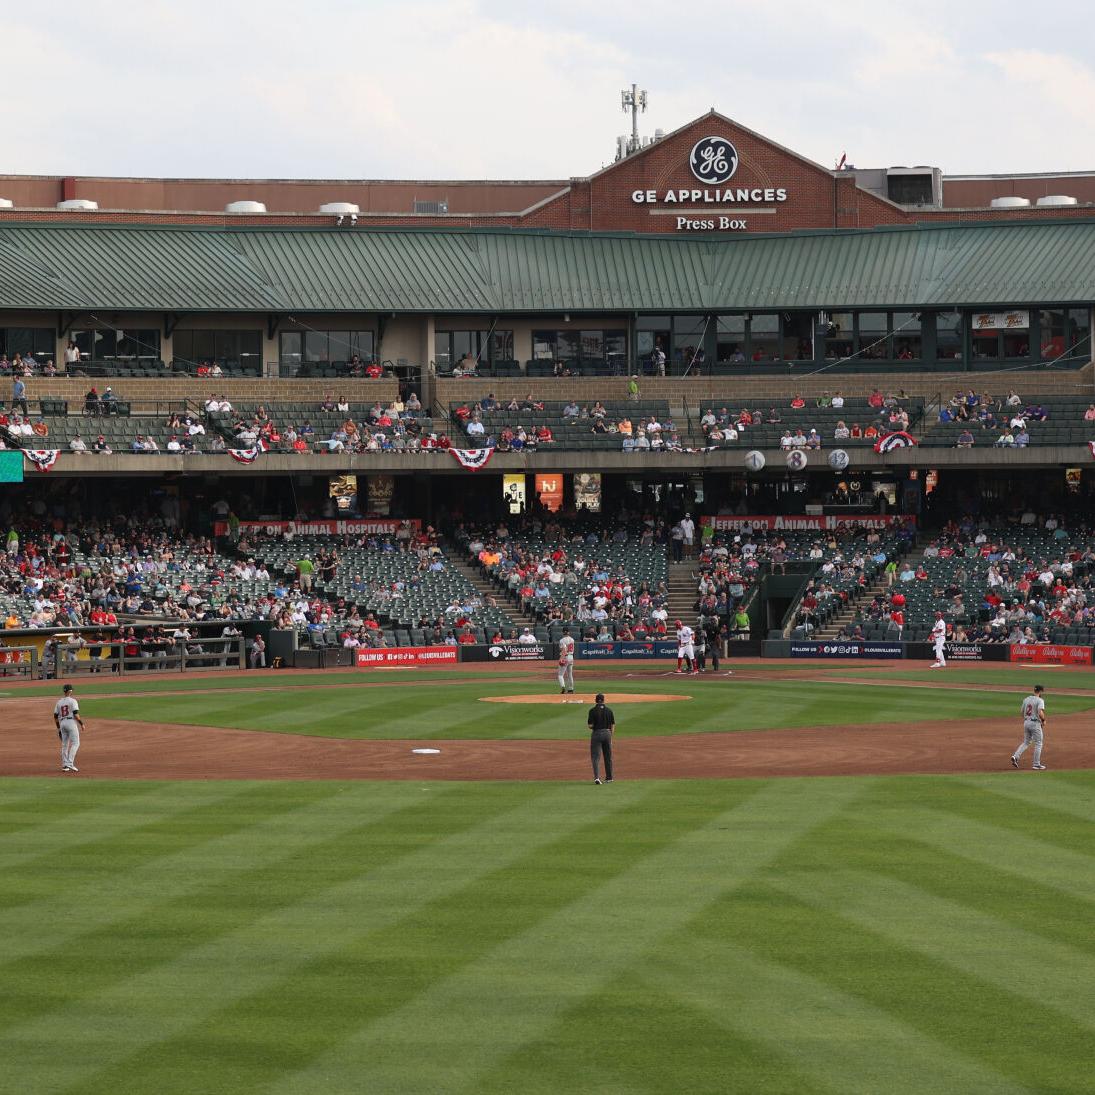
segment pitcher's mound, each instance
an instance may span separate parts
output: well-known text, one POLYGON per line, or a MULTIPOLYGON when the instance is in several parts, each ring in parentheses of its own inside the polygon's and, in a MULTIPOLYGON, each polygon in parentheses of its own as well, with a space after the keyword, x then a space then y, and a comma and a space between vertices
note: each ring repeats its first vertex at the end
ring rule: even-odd
MULTIPOLYGON (((587 704, 592 705, 595 701, 595 694, 525 694, 521 695, 487 696, 480 699, 484 702, 523 704, 541 704, 564 703, 587 704)), ((687 695, 640 693, 635 694, 621 693, 605 693, 606 705, 636 703, 685 701, 694 698, 687 695)))

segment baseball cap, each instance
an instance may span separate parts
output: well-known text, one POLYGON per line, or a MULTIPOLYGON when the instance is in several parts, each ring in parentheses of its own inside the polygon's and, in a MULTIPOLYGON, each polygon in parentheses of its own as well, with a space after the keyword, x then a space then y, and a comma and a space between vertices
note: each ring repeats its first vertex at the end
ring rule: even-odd
POLYGON ((1034 692, 1040 692, 1044 691, 1044 685, 1038 684, 1034 686, 1034 692))
POLYGON ((595 703, 599 704, 604 703, 605 697, 603 693, 597 693, 595 697, 595 703))
POLYGON ((675 620, 675 626, 679 628, 680 627, 682 626, 682 622, 680 619, 676 619, 678 620, 675 620))
POLYGON ((64 684, 62 691, 67 694, 73 690, 73 686, 70 684, 64 684))

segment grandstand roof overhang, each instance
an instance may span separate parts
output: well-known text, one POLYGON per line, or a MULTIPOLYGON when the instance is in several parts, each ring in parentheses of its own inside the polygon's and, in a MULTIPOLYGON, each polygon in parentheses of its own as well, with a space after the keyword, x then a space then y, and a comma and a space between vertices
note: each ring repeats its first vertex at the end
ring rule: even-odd
POLYGON ((924 225, 717 238, 521 230, 272 228, 70 224, 0 224, 0 309, 226 312, 556 313, 654 312, 818 308, 972 306, 1095 301, 1095 218, 1060 222, 924 225))

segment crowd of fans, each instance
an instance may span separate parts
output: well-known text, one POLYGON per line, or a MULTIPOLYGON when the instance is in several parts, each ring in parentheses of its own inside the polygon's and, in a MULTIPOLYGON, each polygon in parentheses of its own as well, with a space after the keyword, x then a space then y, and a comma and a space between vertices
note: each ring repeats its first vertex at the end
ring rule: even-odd
MULTIPOLYGON (((995 447, 1008 448, 1025 448, 1031 443, 1030 428, 1048 420, 1049 416, 1041 403, 1024 401, 1014 390, 1009 390, 1006 396, 998 401, 988 393, 978 393, 971 389, 965 392, 958 391, 940 408, 938 419, 941 424, 959 423, 963 425, 955 442, 955 447, 972 448, 977 442, 978 430, 982 441, 987 440, 995 447)), ((1085 421, 1095 420, 1095 413, 1089 420, 1085 413, 1085 421)))

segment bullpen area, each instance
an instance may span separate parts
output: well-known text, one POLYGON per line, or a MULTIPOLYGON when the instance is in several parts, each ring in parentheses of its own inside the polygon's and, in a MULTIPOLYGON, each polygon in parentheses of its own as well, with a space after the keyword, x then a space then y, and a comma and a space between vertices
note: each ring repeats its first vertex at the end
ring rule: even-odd
POLYGON ((579 665, 574 695, 561 695, 551 666, 168 677, 152 674, 77 683, 85 730, 76 773, 60 773, 52 713, 59 685, 8 683, 0 697, 0 935, 1 1089, 28 1093, 185 1092, 1089 1092, 1095 1069, 1095 774, 1095 683, 1089 669, 969 666, 938 672, 864 663, 784 664, 734 661, 731 673, 679 676, 665 666, 579 665), (1046 685, 1046 771, 1013 770, 1009 758, 1022 736, 1019 703, 1036 682, 1046 685), (593 786, 585 714, 599 690, 616 713, 616 782, 593 786))

